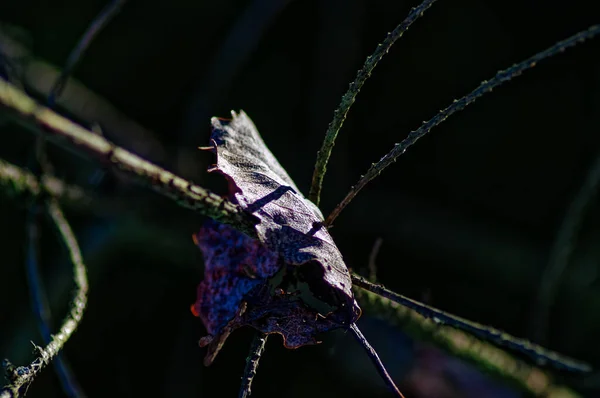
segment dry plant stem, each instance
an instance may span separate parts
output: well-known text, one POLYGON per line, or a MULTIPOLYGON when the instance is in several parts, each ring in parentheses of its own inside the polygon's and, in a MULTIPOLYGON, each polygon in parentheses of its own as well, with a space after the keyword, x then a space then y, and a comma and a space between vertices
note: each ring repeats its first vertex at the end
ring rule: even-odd
POLYGON ((570 204, 566 212, 556 236, 549 256, 549 260, 543 272, 532 310, 530 314, 530 324, 531 336, 538 341, 543 341, 546 335, 550 309, 554 301, 557 291, 574 249, 575 243, 586 211, 596 196, 600 182, 600 154, 594 161, 590 168, 583 184, 570 204))
POLYGON ((251 394, 252 383, 257 371, 260 359, 265 347, 268 335, 258 332, 257 331, 251 344, 249 354, 246 360, 246 365, 242 379, 242 384, 240 389, 239 398, 248 398, 251 394))
POLYGON ((367 57, 362 69, 359 70, 355 79, 350 85, 348 91, 344 94, 338 107, 334 113, 333 119, 329 125, 321 148, 318 152, 309 195, 309 199, 318 206, 320 201, 323 179, 326 172, 328 162, 337 136, 346 118, 348 111, 355 101, 356 97, 364 84, 378 63, 389 50, 396 40, 400 38, 408 29, 436 0, 424 0, 420 5, 412 9, 409 14, 393 31, 389 33, 383 42, 379 44, 371 56, 367 57))
POLYGON ((357 323, 352 323, 349 328, 353 335, 359 342, 366 351, 372 361, 375 365, 380 375, 384 380, 390 389, 400 398, 404 398, 404 395, 400 391, 387 371, 385 367, 381 361, 376 351, 369 343, 356 324, 357 323))
POLYGON ((107 163, 111 166, 147 185, 157 192, 175 201, 181 206, 195 211, 223 223, 229 224, 250 236, 255 237, 254 227, 256 221, 254 217, 229 201, 209 191, 155 165, 128 151, 116 146, 102 137, 74 123, 51 110, 38 104, 23 92, 4 80, 0 78, 0 104, 8 110, 18 113, 20 120, 43 126, 47 139, 52 139, 107 163))
POLYGON ((28 366, 15 368, 10 365, 9 384, 0 391, 0 398, 18 397, 20 389, 29 385, 40 372, 57 354, 61 350, 81 321, 87 302, 88 283, 86 270, 78 244, 76 239, 57 202, 53 199, 48 201, 47 208, 49 214, 57 228, 68 250, 74 269, 74 278, 76 289, 71 308, 60 329, 58 334, 52 336, 50 343, 44 348, 35 346, 39 356, 28 366))
POLYGON ((589 365, 551 351, 525 340, 511 336, 504 332, 448 313, 391 291, 380 285, 376 285, 353 273, 351 277, 354 285, 372 292, 411 309, 424 317, 431 319, 437 324, 446 325, 457 328, 498 345, 524 354, 531 358, 537 363, 541 365, 547 364, 559 369, 577 372, 588 372, 592 370, 589 365))
POLYGON ((479 339, 465 332, 449 326, 442 325, 429 318, 422 316, 416 311, 364 289, 354 287, 355 295, 361 306, 369 315, 379 318, 399 327, 413 338, 430 342, 452 355, 463 359, 485 372, 512 384, 536 398, 581 398, 577 393, 566 387, 555 383, 550 373, 517 359, 507 352, 489 343, 479 339))
POLYGON ((45 175, 38 179, 30 172, 10 163, 0 159, 0 186, 4 186, 9 192, 17 194, 30 194, 33 196, 40 196, 47 195, 55 198, 64 203, 76 206, 85 206, 89 205, 92 199, 84 190, 78 187, 68 185, 56 177, 45 175))
POLYGON ((499 71, 491 80, 482 82, 475 90, 458 100, 454 100, 452 104, 440 112, 416 130, 411 132, 401 143, 395 144, 394 148, 379 161, 371 166, 365 175, 361 177, 356 185, 352 187, 348 194, 326 219, 325 225, 330 226, 340 213, 366 184, 379 175, 384 169, 390 165, 412 145, 419 139, 425 135, 434 127, 441 123, 454 113, 463 109, 485 94, 504 83, 516 77, 526 70, 531 68, 544 59, 550 57, 600 33, 600 25, 594 25, 589 28, 553 45, 547 49, 534 55, 526 60, 507 69, 499 71))
POLYGON ((66 65, 58 79, 55 82, 48 96, 48 107, 53 108, 56 99, 61 93, 67 81, 73 70, 93 40, 100 32, 120 10, 122 6, 126 3, 126 0, 114 0, 106 6, 90 25, 75 47, 69 55, 66 65))

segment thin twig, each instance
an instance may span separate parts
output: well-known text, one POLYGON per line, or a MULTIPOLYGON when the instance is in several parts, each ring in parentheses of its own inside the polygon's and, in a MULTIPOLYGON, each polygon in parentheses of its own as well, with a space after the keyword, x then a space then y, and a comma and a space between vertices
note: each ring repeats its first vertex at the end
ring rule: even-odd
POLYGON ((378 63, 389 50, 396 40, 400 38, 408 29, 436 0, 424 0, 419 6, 412 8, 409 14, 393 31, 389 33, 383 42, 379 44, 371 56, 367 57, 362 69, 359 70, 355 79, 350 85, 348 91, 344 94, 338 107, 334 112, 333 118, 329 125, 321 148, 318 152, 309 195, 309 199, 318 206, 320 201, 323 179, 326 172, 328 162, 337 136, 346 118, 348 112, 355 101, 356 97, 378 63))
POLYGON ((93 40, 97 35, 120 10, 127 0, 114 0, 107 5, 88 27, 86 31, 69 55, 66 65, 52 87, 48 96, 48 107, 53 108, 57 97, 60 95, 69 77, 87 49, 93 40))
POLYGON ((221 222, 231 225, 250 236, 255 236, 254 226, 257 222, 253 216, 231 202, 162 168, 151 163, 134 154, 115 145, 104 138, 80 126, 51 110, 38 104, 23 92, 4 80, 0 78, 0 103, 8 110, 18 113, 18 119, 33 124, 38 124, 44 127, 48 139, 54 139, 72 148, 105 162, 116 169, 130 176, 147 185, 157 192, 175 201, 181 206, 192 210, 221 222))
POLYGON ((389 290, 380 285, 373 284, 360 276, 353 274, 351 275, 353 285, 360 287, 414 310, 421 315, 432 320, 436 323, 451 326, 465 331, 485 340, 506 348, 525 354, 540 365, 548 364, 556 368, 576 372, 588 372, 592 370, 588 364, 572 359, 522 339, 511 336, 504 332, 445 312, 389 290))
POLYGON ((581 398, 579 394, 565 386, 557 384, 548 370, 542 370, 514 357, 506 351, 456 328, 449 326, 441 325, 430 318, 424 317, 414 310, 371 292, 355 286, 353 290, 360 305, 369 315, 383 320, 399 327, 410 336, 418 340, 430 342, 453 356, 458 357, 467 361, 486 373, 491 374, 508 382, 527 392, 531 396, 539 398, 581 398))
POLYGON ((9 384, 0 391, 0 398, 18 397, 21 389, 28 386, 41 371, 57 354, 61 350, 81 321, 87 302, 88 283, 86 270, 77 241, 57 202, 53 198, 47 203, 48 212, 57 228, 68 250, 74 269, 74 278, 76 290, 70 310, 59 331, 44 348, 35 346, 39 356, 28 366, 15 368, 6 360, 5 365, 9 374, 9 384))
POLYGON ((246 365, 242 379, 242 384, 240 388, 239 398, 248 398, 251 394, 251 390, 253 379, 256 374, 260 359, 265 347, 268 335, 261 333, 257 331, 252 341, 248 356, 246 360, 246 365))
POLYGON ((71 205, 84 206, 88 206, 93 199, 80 187, 68 185, 56 177, 45 175, 38 179, 33 174, 22 168, 0 159, 0 186, 4 186, 10 193, 19 195, 24 194, 29 194, 33 196, 47 195, 55 198, 60 201, 71 205))
POLYGON ((376 260, 382 245, 383 239, 380 237, 376 239, 369 256, 368 265, 369 276, 368 280, 375 283, 377 279, 377 269, 376 260))
POLYGON ((572 255, 577 237, 586 211, 596 196, 600 182, 600 155, 597 156, 589 170, 584 182, 569 206, 565 214, 556 236, 549 256, 549 260, 544 270, 530 315, 530 325, 531 337, 540 342, 545 339, 550 309, 554 301, 559 286, 572 255))
POLYGON ((405 398, 398 388, 389 374, 375 350, 369 343, 356 324, 357 323, 352 323, 349 328, 355 337, 366 351, 372 361, 375 365, 378 372, 384 380, 388 386, 397 396, 401 398, 405 398))
POLYGON ((379 161, 371 166, 365 175, 361 177, 357 183, 326 219, 325 225, 329 226, 364 186, 380 174, 384 169, 390 165, 412 145, 419 139, 425 135, 433 128, 441 123, 454 113, 463 109, 485 94, 504 83, 513 79, 526 70, 531 68, 544 59, 550 57, 600 33, 600 25, 594 25, 589 28, 555 44, 547 49, 536 54, 526 60, 507 69, 499 71, 491 80, 482 82, 475 90, 453 103, 428 121, 424 123, 416 130, 412 132, 400 144, 395 144, 394 148, 379 161))

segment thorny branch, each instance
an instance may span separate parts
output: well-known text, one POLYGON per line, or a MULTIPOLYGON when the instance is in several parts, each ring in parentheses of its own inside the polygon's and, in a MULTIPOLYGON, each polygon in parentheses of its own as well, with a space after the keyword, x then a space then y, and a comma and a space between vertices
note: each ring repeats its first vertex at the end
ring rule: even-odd
POLYGON ((113 144, 104 138, 90 131, 49 109, 38 104, 23 92, 0 77, 0 104, 5 108, 20 115, 19 119, 35 126, 39 125, 44 128, 44 133, 48 139, 53 139, 71 148, 75 148, 107 163, 114 168, 136 179, 161 194, 175 201, 181 206, 195 211, 223 223, 229 224, 250 236, 256 236, 253 227, 256 223, 254 217, 231 202, 160 167, 155 165, 132 153, 113 144))
POLYGON ((378 45, 373 54, 367 58, 362 69, 359 70, 355 79, 350 85, 348 91, 344 94, 338 107, 334 113, 333 119, 329 125, 321 148, 318 152, 309 195, 309 199, 319 207, 323 179, 326 172, 327 164, 329 159, 338 134, 345 120, 350 107, 354 104, 356 97, 378 63, 383 57, 389 51, 391 47, 408 29, 436 0, 424 0, 419 6, 412 8, 409 14, 393 31, 389 33, 384 41, 378 45))
POLYGON ((240 389, 239 398, 246 398, 250 397, 252 384, 253 380, 258 368, 259 362, 265 347, 268 335, 257 331, 252 341, 248 356, 246 360, 246 365, 242 379, 242 384, 240 389))
POLYGON ((53 336, 49 344, 45 347, 34 346, 39 356, 27 367, 16 367, 6 360, 4 362, 10 383, 0 391, 0 398, 11 398, 18 397, 21 389, 28 387, 31 382, 62 348, 65 343, 78 326, 81 321, 87 302, 88 283, 86 270, 77 241, 56 200, 50 199, 47 203, 47 209, 67 248, 74 268, 74 277, 76 289, 71 308, 60 329, 59 333, 53 336))
POLYGON ((452 104, 440 112, 416 130, 412 132, 400 143, 395 145, 393 149, 376 163, 371 166, 365 175, 361 177, 357 183, 326 219, 325 225, 330 226, 340 213, 352 200, 365 185, 379 175, 384 169, 390 165, 420 138, 427 134, 430 130, 444 121, 450 116, 458 111, 462 110, 483 95, 490 92, 495 88, 519 75, 526 70, 533 67, 542 60, 563 51, 600 33, 600 25, 594 25, 589 28, 561 41, 523 61, 505 70, 500 70, 490 81, 484 81, 472 92, 458 100, 454 100, 452 104))
POLYGON ((456 328, 438 323, 433 319, 421 315, 417 311, 371 292, 355 286, 354 293, 362 308, 375 317, 379 318, 399 327, 411 336, 420 340, 430 341, 455 356, 466 360, 488 373, 513 383, 536 398, 581 398, 579 394, 568 388, 557 383, 548 372, 517 359, 505 351, 456 328))
POLYGON ((451 326, 460 329, 498 345, 520 352, 528 356, 540 364, 550 364, 557 368, 577 372, 589 372, 591 369, 589 365, 551 351, 525 340, 511 336, 500 330, 485 326, 445 312, 389 290, 382 286, 370 282, 356 274, 352 274, 352 282, 354 286, 358 286, 397 303, 410 309, 438 324, 451 326))

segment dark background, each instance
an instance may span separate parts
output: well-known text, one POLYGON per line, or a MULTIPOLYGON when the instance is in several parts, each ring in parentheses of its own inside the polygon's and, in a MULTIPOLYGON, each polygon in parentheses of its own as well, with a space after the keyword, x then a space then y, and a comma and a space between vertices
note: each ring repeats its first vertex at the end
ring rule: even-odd
MULTIPOLYGON (((555 237, 567 208, 600 150, 600 42, 597 38, 544 62, 442 124, 369 185, 342 214, 331 231, 349 267, 362 271, 377 237, 384 239, 378 259, 379 279, 392 289, 460 315, 528 338, 537 334, 546 346, 600 367, 600 335, 599 214, 595 198, 590 204, 569 265, 561 281, 547 327, 537 331, 530 328, 533 301, 555 237)), ((73 76, 153 134, 139 136, 121 120, 110 124, 92 100, 66 94, 58 108, 86 125, 99 125, 106 137, 198 183, 222 192, 221 180, 204 172, 212 157, 195 149, 208 143, 210 116, 228 117, 230 109, 244 109, 255 122, 268 146, 305 194, 309 185, 316 153, 337 103, 367 55, 406 15, 415 2, 351 0, 307 1, 130 1, 91 45, 73 76), (74 109, 86 109, 88 117, 79 116, 74 109)), ((99 165, 50 144, 50 157, 59 176, 111 200, 111 209, 67 209, 89 266, 91 288, 89 306, 82 324, 64 351, 81 385, 89 396, 236 396, 251 332, 236 331, 211 368, 204 368, 197 340, 205 333, 200 321, 188 312, 203 272, 201 254, 190 239, 203 219, 106 171, 99 165)), ((456 1, 438 1, 395 46, 366 84, 340 133, 325 181, 321 207, 326 215, 364 171, 423 121, 501 70, 600 20, 593 1, 456 1)), ((255 381, 255 397, 389 396, 365 355, 347 334, 333 332, 319 346, 287 351, 279 338, 271 338, 255 381)), ((31 341, 42 343, 30 306, 24 266, 26 202, 0 196, 0 355, 22 365, 31 359, 31 341)), ((61 66, 83 32, 107 1, 5 0, 0 3, 1 33, 28 47, 30 54, 50 64, 61 66)), ((366 313, 360 324, 398 380, 430 361, 444 363, 449 358, 422 356, 424 347, 366 313)), ((65 312, 72 287, 71 267, 48 219, 42 230, 41 264, 56 324, 65 312)), ((29 165, 35 136, 16 124, 1 124, 0 157, 23 166, 29 165)), ((454 397, 513 397, 501 386, 476 391, 432 370, 433 380, 452 385, 454 397)), ((29 397, 63 396, 57 378, 49 369, 29 388, 29 397)), ((48 75, 32 73, 23 82, 31 94, 43 99, 40 87, 52 84, 48 75)), ((597 396, 598 378, 575 381, 588 397, 597 396)), ((414 384, 404 383, 413 397, 426 396, 414 384)))

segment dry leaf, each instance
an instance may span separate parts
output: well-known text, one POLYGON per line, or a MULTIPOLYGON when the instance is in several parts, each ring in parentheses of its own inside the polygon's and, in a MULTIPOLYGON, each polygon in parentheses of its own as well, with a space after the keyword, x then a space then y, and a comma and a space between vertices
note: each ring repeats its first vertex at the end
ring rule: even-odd
POLYGON ((254 125, 244 112, 232 113, 233 120, 212 119, 213 131, 211 137, 217 157, 216 165, 210 170, 222 173, 230 183, 230 199, 257 217, 261 221, 255 226, 259 241, 254 240, 227 226, 209 221, 194 238, 205 255, 205 278, 198 288, 198 300, 193 306, 193 312, 199 316, 212 337, 206 362, 210 363, 231 331, 243 325, 250 325, 264 333, 277 333, 283 335, 286 347, 293 348, 316 342, 315 334, 336 328, 346 327, 360 316, 360 310, 352 294, 350 274, 328 231, 322 225, 323 217, 319 209, 301 194, 291 179, 265 145, 254 125), (308 304, 306 297, 299 292, 289 291, 297 288, 305 282, 314 296, 326 304, 328 311, 319 310, 308 304), (282 269, 283 276, 276 286, 268 281, 282 269))

